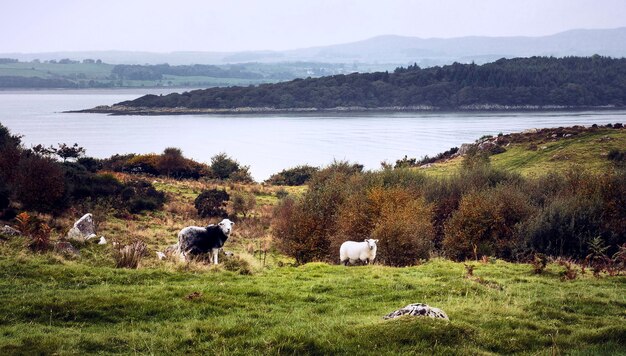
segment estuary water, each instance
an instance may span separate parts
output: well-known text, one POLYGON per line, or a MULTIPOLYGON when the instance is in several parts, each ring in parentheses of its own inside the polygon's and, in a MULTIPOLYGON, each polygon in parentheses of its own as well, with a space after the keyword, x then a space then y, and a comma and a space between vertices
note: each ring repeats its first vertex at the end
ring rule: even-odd
POLYGON ((405 156, 420 158, 425 155, 433 155, 464 143, 472 142, 483 135, 516 132, 532 128, 601 124, 620 122, 626 123, 626 111, 527 112, 509 113, 364 113, 264 115, 255 114, 239 115, 110 116, 103 114, 70 114, 62 111, 84 109, 133 99, 149 93, 165 94, 173 90, 145 89, 108 89, 97 90, 0 91, 0 122, 15 134, 23 135, 23 142, 28 146, 38 144, 55 145, 59 143, 78 144, 86 148, 87 155, 99 158, 105 158, 117 153, 160 153, 167 147, 181 147, 184 155, 200 162, 209 162, 213 155, 224 152, 250 168, 254 179, 261 181, 280 170, 302 164, 321 166, 329 164, 334 160, 346 160, 363 164, 368 169, 378 169, 382 161, 392 162, 405 156))

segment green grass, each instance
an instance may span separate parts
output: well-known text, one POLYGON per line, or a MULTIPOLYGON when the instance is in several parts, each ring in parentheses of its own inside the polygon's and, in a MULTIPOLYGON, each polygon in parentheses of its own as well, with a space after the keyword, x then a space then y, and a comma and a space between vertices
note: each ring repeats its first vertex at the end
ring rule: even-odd
POLYGON ((106 267, 106 259, 93 262, 94 256, 106 256, 107 246, 88 246, 79 261, 66 261, 54 254, 34 255, 6 245, 0 248, 0 354, 56 353, 61 354, 105 353, 204 354, 471 354, 549 353, 626 354, 626 277, 596 278, 587 275, 574 281, 564 282, 559 277, 560 267, 551 264, 544 275, 533 275, 529 265, 498 262, 494 264, 477 264, 475 274, 502 288, 491 288, 464 278, 463 264, 440 260, 409 268, 395 268, 378 266, 348 267, 315 263, 297 267, 272 266, 248 276, 218 268, 191 269, 166 263, 151 262, 152 267, 135 270, 125 270, 106 267), (382 315, 413 302, 422 302, 444 309, 450 317, 450 322, 406 317, 400 320, 384 321, 382 315), (201 297, 186 298, 196 291, 201 297))
MULTIPOLYGON (((533 141, 525 143, 513 144, 506 148, 506 152, 499 154, 490 157, 492 166, 498 169, 518 172, 526 176, 541 175, 551 171, 562 172, 569 169, 582 169, 596 174, 611 168, 612 164, 607 158, 608 152, 613 149, 625 150, 626 144, 626 130, 601 129, 595 132, 588 132, 572 137, 559 139, 555 141, 533 141), (533 142, 537 147, 536 151, 528 148, 533 142)), ((443 163, 438 163, 429 168, 423 169, 426 173, 436 176, 444 176, 456 173, 461 165, 462 158, 458 157, 443 163)))

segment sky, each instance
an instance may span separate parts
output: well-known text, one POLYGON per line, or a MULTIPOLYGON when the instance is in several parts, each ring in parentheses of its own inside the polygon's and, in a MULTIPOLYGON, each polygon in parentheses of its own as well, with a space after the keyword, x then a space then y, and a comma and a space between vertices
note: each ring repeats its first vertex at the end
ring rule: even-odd
POLYGON ((162 52, 185 51, 207 51, 284 50, 351 42, 388 34, 427 38, 434 37, 446 38, 465 36, 539 36, 552 34, 571 29, 584 29, 626 27, 626 0, 417 0, 220 0, 169 0, 0 0, 0 53, 23 52, 118 50, 162 52))

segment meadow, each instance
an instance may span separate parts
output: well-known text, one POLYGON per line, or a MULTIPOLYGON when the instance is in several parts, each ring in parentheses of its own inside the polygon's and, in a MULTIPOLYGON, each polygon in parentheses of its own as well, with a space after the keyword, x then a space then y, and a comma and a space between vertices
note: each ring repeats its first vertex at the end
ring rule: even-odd
MULTIPOLYGON (((339 266, 332 253, 321 262, 300 263, 279 247, 284 240, 274 229, 277 207, 285 207, 288 200, 317 204, 343 185, 334 171, 325 168, 308 186, 285 186, 204 179, 176 179, 159 176, 139 176, 167 198, 160 208, 131 214, 105 201, 74 203, 62 214, 32 213, 49 224, 52 242, 62 239, 76 218, 89 211, 95 216, 98 236, 106 236, 108 244, 74 243, 80 250, 79 257, 49 250, 34 253, 29 237, 0 236, 0 354, 377 354, 575 354, 626 354, 626 276, 622 270, 594 270, 591 266, 566 258, 548 258, 545 270, 532 263, 512 263, 485 253, 458 263, 444 257, 445 249, 433 249, 429 259, 420 259, 406 267, 389 267, 390 255, 381 251, 381 262, 367 266, 339 266), (219 218, 201 218, 193 205, 197 196, 210 188, 254 198, 254 207, 245 214, 234 210, 232 200, 226 208, 237 224, 224 249, 234 255, 220 257, 220 265, 212 266, 200 261, 179 262, 174 259, 159 260, 155 253, 176 242, 176 233, 185 226, 215 223, 219 218), (451 321, 412 317, 383 321, 382 316, 411 303, 423 303, 445 310, 451 321), (141 239, 148 248, 137 269, 115 268, 117 247, 141 239)), ((606 160, 603 151, 621 147, 624 130, 613 130, 543 143, 551 149, 525 150, 537 156, 523 161, 540 165, 545 155, 574 151, 590 158, 576 157, 577 162, 585 162, 601 171, 606 160)), ((378 217, 394 228, 393 221, 384 215, 386 199, 415 199, 402 188, 430 189, 428 168, 424 176, 411 169, 362 174, 350 177, 354 194, 361 194, 356 185, 370 184, 384 208, 378 217)), ((102 187, 116 179, 125 192, 138 177, 127 173, 107 171, 102 187)), ((513 160, 525 144, 509 145, 506 152, 491 156, 493 166, 513 160)), ((361 214, 360 196, 354 195, 341 209, 361 214)), ((484 188, 483 193, 510 194, 508 190, 484 188)), ((137 162, 147 163, 159 156, 137 156, 137 162)), ((344 163, 336 163, 335 169, 356 169, 344 163)), ((595 182, 580 180, 587 187, 597 187, 595 182)), ((309 216, 299 216, 300 222, 306 224, 309 216)), ((524 171, 525 164, 510 169, 524 171)), ((454 167, 454 160, 440 165, 454 167)), ((350 222, 353 217, 346 215, 342 221, 350 222)), ((474 183, 485 177, 473 176, 474 183)))
MULTIPOLYGON (((463 264, 437 259, 416 267, 398 268, 378 266, 346 267, 315 262, 297 267, 271 265, 246 272, 228 270, 224 267, 184 266, 167 263, 131 270, 95 265, 86 257, 71 262, 52 255, 14 255, 14 250, 3 246, 1 260, 0 349, 3 354, 76 354, 93 353, 190 354, 424 354, 624 354, 626 350, 626 315, 625 276, 596 278, 589 273, 572 281, 561 280, 562 268, 552 263, 541 275, 534 275, 529 265, 501 262, 475 263, 474 276, 480 276, 482 283, 467 277, 463 264), (422 302, 446 310, 451 322, 409 317, 385 321, 383 315, 413 302, 422 302)), ((82 255, 106 253, 107 246, 91 246, 82 255)))

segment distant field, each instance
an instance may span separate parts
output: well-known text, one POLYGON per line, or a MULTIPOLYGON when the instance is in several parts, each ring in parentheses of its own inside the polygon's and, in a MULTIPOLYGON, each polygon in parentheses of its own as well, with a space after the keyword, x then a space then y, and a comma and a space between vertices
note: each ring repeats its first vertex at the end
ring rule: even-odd
POLYGON ((21 62, 17 63, 0 64, 0 76, 28 76, 26 77, 38 76, 44 78, 55 76, 76 76, 83 74, 86 79, 104 79, 109 76, 114 65, 104 64, 62 64, 40 63, 25 63, 21 62))
MULTIPOLYGON (((614 149, 623 150, 626 146, 626 130, 602 129, 595 132, 589 132, 576 136, 554 140, 533 140, 523 143, 516 143, 506 148, 506 152, 491 156, 491 164, 496 168, 517 172, 527 176, 544 174, 551 171, 563 171, 571 168, 582 169, 592 172, 599 173, 611 167, 611 163, 607 158, 607 154, 614 149)), ((458 157, 449 161, 435 164, 429 168, 423 170, 430 174, 443 176, 456 173, 461 164, 462 158, 458 157)))
POLYGON ((36 87, 43 84, 16 84, 16 80, 11 80, 9 84, 3 84, 2 77, 33 78, 64 80, 71 81, 63 83, 63 87, 70 85, 77 87, 161 87, 165 86, 184 87, 207 87, 240 85, 244 86, 265 83, 271 83, 301 77, 328 75, 359 70, 364 71, 374 70, 379 67, 373 65, 347 66, 342 64, 308 63, 304 62, 269 64, 255 63, 219 66, 223 69, 233 68, 260 75, 259 79, 235 77, 185 76, 164 74, 161 80, 139 80, 121 79, 111 74, 116 65, 103 63, 99 64, 91 63, 47 63, 19 62, 17 63, 0 63, 0 87, 36 87))

